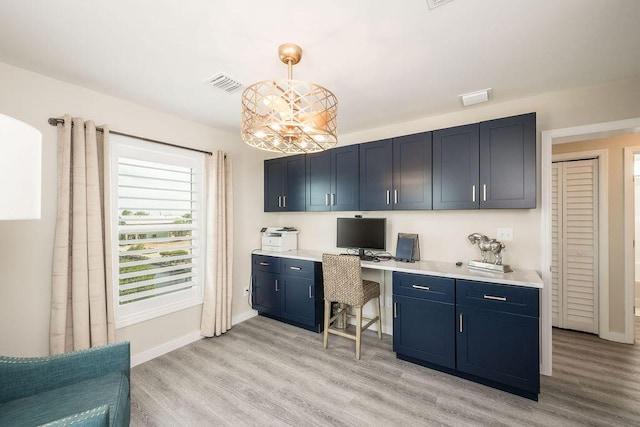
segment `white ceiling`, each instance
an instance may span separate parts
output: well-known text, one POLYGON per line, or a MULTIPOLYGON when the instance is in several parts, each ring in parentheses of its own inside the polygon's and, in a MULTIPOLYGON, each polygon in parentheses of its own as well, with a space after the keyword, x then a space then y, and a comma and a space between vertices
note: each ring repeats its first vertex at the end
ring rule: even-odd
POLYGON ((294 78, 324 85, 339 97, 339 134, 463 109, 457 95, 485 88, 493 88, 492 103, 574 87, 592 85, 640 75, 640 0, 453 0, 430 11, 425 0, 264 0, 114 0, 108 1, 64 0, 0 0, 0 61, 233 132, 240 132, 240 91, 228 94, 202 84, 208 78, 222 70, 247 85, 263 80, 286 77, 286 67, 278 60, 277 46, 290 41, 303 47, 303 60, 294 69, 294 78))

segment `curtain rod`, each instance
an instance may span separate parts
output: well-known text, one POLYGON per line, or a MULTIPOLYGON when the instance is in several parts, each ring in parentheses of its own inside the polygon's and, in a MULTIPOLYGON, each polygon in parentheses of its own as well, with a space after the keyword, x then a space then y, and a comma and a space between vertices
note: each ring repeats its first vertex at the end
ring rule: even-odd
MULTIPOLYGON (((197 149, 160 141, 147 138, 140 137, 135 135, 109 130, 109 133, 112 133, 118 135, 130 137, 146 141, 160 144, 173 147, 185 149, 202 153, 212 155, 212 152, 197 149)), ((64 123, 64 119, 58 118, 49 118, 48 123, 52 126, 56 126, 64 123)), ((96 127, 96 130, 103 131, 103 127, 96 127)))

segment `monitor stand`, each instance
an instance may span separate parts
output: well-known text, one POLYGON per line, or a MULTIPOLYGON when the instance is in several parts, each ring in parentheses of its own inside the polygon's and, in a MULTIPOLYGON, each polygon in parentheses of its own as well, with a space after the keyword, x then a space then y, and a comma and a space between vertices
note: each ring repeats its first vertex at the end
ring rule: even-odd
POLYGON ((374 257, 369 255, 365 255, 365 253, 364 249, 360 248, 358 250, 358 254, 359 258, 363 261, 371 261, 375 258, 374 257))

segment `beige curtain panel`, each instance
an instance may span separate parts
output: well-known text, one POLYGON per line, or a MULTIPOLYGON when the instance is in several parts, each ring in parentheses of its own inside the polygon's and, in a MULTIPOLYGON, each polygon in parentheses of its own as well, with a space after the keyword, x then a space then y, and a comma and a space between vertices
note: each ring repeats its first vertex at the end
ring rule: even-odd
POLYGON ((230 156, 219 151, 207 157, 207 246, 205 272, 204 300, 201 327, 201 335, 208 337, 219 336, 231 328, 233 242, 232 162, 230 156))
POLYGON ((112 300, 112 287, 107 283, 105 271, 105 257, 104 224, 106 219, 104 205, 105 184, 104 169, 104 149, 108 144, 108 128, 104 125, 104 131, 97 134, 94 122, 64 115, 64 124, 58 124, 58 149, 57 153, 58 173, 57 215, 52 278, 52 292, 50 330, 50 354, 57 354, 115 342, 115 333, 112 300))

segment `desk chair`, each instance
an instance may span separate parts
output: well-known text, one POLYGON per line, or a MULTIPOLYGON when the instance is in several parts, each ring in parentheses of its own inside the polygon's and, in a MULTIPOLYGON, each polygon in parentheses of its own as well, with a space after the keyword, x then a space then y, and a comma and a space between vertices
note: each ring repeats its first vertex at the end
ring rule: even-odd
MULTIPOLYGON (((326 349, 328 345, 328 335, 333 334, 356 340, 356 359, 360 360, 361 338, 361 333, 377 321, 378 331, 378 338, 381 339, 380 294, 380 283, 362 279, 362 271, 359 256, 345 255, 322 254, 322 261, 325 311, 324 309, 324 324, 323 345, 326 349), (334 321, 337 317, 342 315, 356 317, 356 334, 354 335, 329 327, 330 323, 334 321), (377 298, 376 310, 377 316, 372 319, 362 317, 362 307, 373 298, 377 298), (343 303, 354 307, 356 312, 355 316, 344 311, 331 317, 331 307, 333 302, 343 303), (363 320, 369 321, 366 325, 362 325, 363 320)), ((343 324, 347 326, 346 317, 343 324)))

